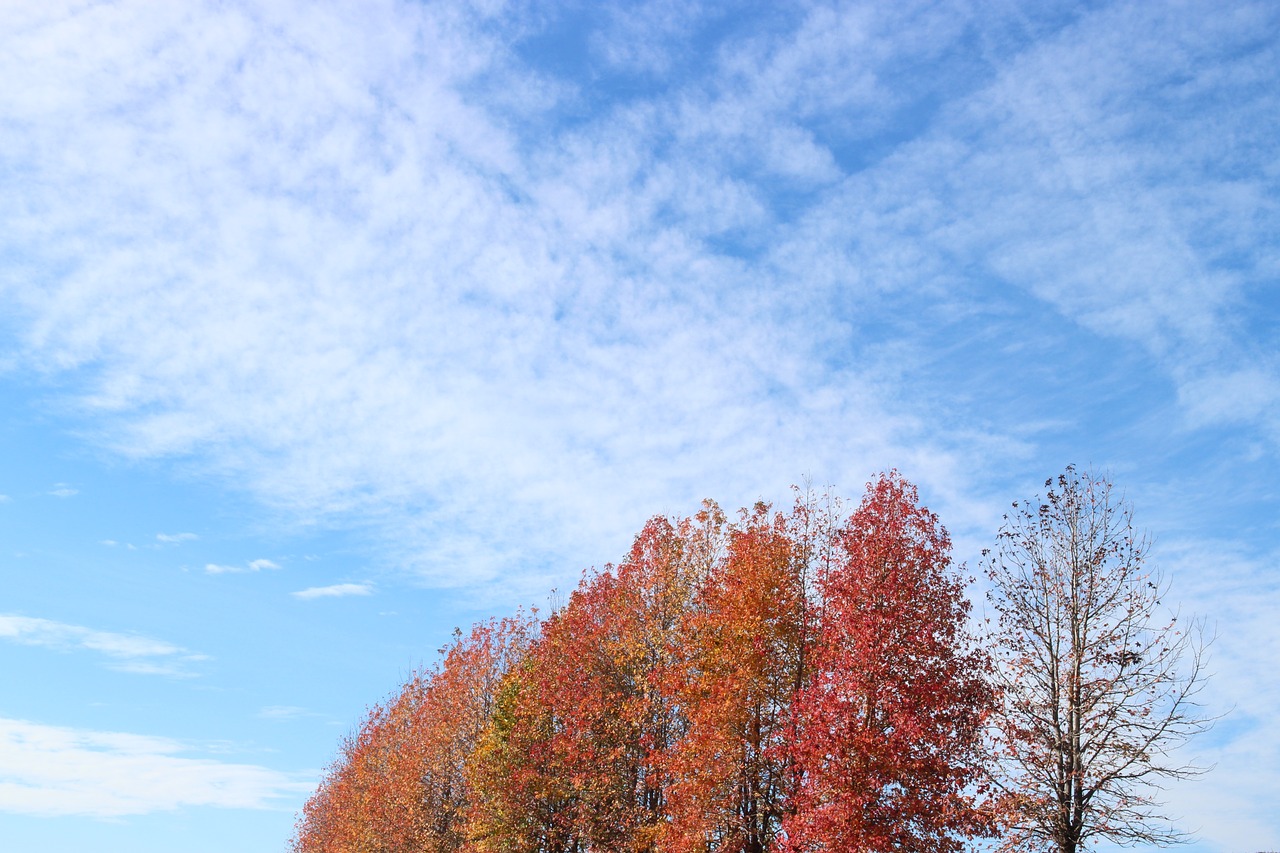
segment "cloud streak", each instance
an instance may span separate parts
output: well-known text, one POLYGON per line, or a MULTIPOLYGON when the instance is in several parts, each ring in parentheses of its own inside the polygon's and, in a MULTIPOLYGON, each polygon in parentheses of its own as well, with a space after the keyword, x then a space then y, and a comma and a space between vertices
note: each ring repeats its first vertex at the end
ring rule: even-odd
POLYGON ((268 559, 260 558, 249 561, 246 565, 233 565, 209 563, 203 568, 207 574, 223 574, 253 572, 257 572, 265 570, 279 570, 281 566, 268 559))
POLYGON ((109 669, 125 672, 174 676, 190 676, 189 664, 210 659, 174 644, 140 635, 107 632, 45 619, 11 615, 0 615, 0 638, 25 645, 36 646, 62 651, 84 650, 96 653, 106 658, 109 669))
POLYGON ((343 583, 326 586, 309 588, 291 593, 293 597, 303 600, 310 600, 318 598, 358 596, 367 596, 373 593, 373 585, 366 583, 343 583))
POLYGON ((265 809, 291 806, 312 785, 311 781, 256 765, 230 763, 182 755, 192 751, 178 741, 158 737, 78 729, 0 718, 0 812, 49 817, 84 816, 109 819, 198 806, 234 809, 265 809))
POLYGON ((299 706, 265 706, 256 715, 261 718, 274 721, 287 722, 310 717, 317 717, 322 716, 315 712, 299 706))

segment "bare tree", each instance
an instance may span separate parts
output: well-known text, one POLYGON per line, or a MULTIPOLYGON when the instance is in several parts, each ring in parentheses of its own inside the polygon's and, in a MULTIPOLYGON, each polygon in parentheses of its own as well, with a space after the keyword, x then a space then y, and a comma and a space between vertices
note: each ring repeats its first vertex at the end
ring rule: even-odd
POLYGON ((999 616, 991 637, 1003 702, 994 720, 995 764, 993 779, 1003 811, 1005 848, 1077 853, 1092 839, 1124 844, 1169 844, 1187 839, 1162 812, 1161 782, 1200 775, 1204 769, 1178 760, 1175 750, 1211 724, 1196 696, 1205 684, 1203 632, 1198 624, 1184 629, 1160 604, 1166 589, 1159 575, 1145 566, 1150 541, 1132 526, 1132 511, 1107 478, 1069 468, 1061 475, 1045 482, 1046 498, 1014 503, 999 533, 995 550, 985 552, 992 587, 987 597, 999 616))

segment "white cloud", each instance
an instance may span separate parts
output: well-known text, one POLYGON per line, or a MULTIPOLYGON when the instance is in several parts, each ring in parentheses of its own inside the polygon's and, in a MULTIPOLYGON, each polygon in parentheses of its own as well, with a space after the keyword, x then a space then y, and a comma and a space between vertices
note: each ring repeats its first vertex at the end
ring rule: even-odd
POLYGON ((1009 286, 1025 291, 1114 346, 1140 345, 1180 389, 1179 399, 1194 426, 1217 422, 1265 424, 1280 438, 1280 408, 1263 406, 1280 382, 1280 363, 1266 344, 1243 331, 1249 311, 1267 313, 1258 288, 1274 278, 1280 258, 1263 236, 1280 221, 1280 174, 1245 166, 1256 135, 1274 133, 1279 102, 1272 87, 1256 85, 1280 60, 1277 44, 1256 42, 1248 31, 1275 23, 1275 11, 1244 2, 1224 19, 1210 13, 1168 16, 1149 6, 1110 3, 996 68, 991 84, 956 104, 929 135, 897 151, 878 181, 892 192, 886 211, 913 201, 917 209, 900 224, 955 261, 980 265, 1009 286), (1240 378, 1248 372, 1246 395, 1235 407, 1205 400, 1199 381, 1203 376, 1240 378))
POLYGON ((47 494, 61 498, 67 498, 79 494, 79 490, 62 483, 57 483, 47 494))
POLYGON ((342 583, 328 586, 309 588, 291 593, 294 597, 305 600, 328 597, 363 596, 371 595, 373 591, 372 585, 368 583, 342 583))
MULTIPOLYGON (((522 141, 483 105, 464 102, 453 87, 467 68, 506 75, 504 60, 464 19, 435 19, 429 7, 395 7, 437 42, 429 50, 400 36, 405 23, 374 14, 338 45, 318 26, 281 38, 227 9, 198 30, 225 32, 216 42, 160 18, 115 23, 74 60, 57 60, 29 41, 21 53, 54 76, 30 80, 31 68, 13 63, 14 89, 36 86, 71 111, 87 111, 90 140, 60 132, 43 96, 10 105, 42 142, 42 161, 60 181, 86 184, 86 206, 55 205, 48 220, 100 244, 117 203, 136 211, 151 238, 119 248, 60 280, 47 296, 11 291, 31 320, 23 340, 27 358, 46 366, 88 366, 83 403, 105 430, 103 441, 131 456, 195 453, 269 503, 308 518, 368 517, 386 526, 391 559, 446 585, 482 583, 498 574, 567 556, 566 573, 600 553, 616 553, 648 512, 694 506, 709 492, 734 500, 779 493, 805 471, 857 483, 914 438, 912 419, 888 410, 874 379, 861 371, 828 371, 807 361, 813 339, 830 323, 783 307, 793 299, 777 278, 701 246, 700 238, 770 220, 756 187, 692 157, 655 163, 652 139, 673 132, 668 122, 632 114, 517 157, 522 141), (184 80, 144 110, 168 117, 158 125, 121 107, 150 79, 184 80), (420 63, 420 57, 449 54, 467 43, 463 65, 420 63), (102 62, 131 69, 122 79, 97 73, 102 62), (277 89, 283 78, 308 81, 287 93, 277 89), (434 508, 426 518, 414 508, 425 496, 434 508), (135 53, 152 57, 140 66, 120 59, 135 53)), ((748 142, 787 180, 829 180, 833 165, 804 129, 739 118, 748 142)), ((770 92, 811 77, 785 57, 770 92)), ((70 18, 43 37, 74 40, 87 21, 70 18)), ((841 73, 839 41, 824 46, 823 72, 841 73)), ((740 113, 752 95, 742 94, 727 110, 740 113)), ((804 37, 819 39, 821 20, 804 37)), ((513 76, 497 88, 521 88, 513 76)))
POLYGON ((4 494, 0 494, 0 503, 6 503, 11 502, 12 498, 9 496, 4 494))
POLYGON ((268 559, 259 558, 251 561, 244 565, 233 565, 209 563, 205 567, 206 573, 215 574, 254 572, 265 570, 278 570, 281 566, 268 559))
POLYGON ((1179 387, 1179 398, 1193 424, 1201 426, 1222 423, 1248 423, 1262 419, 1272 419, 1276 428, 1280 431, 1280 419, 1273 414, 1280 410, 1280 374, 1255 366, 1240 368, 1184 380, 1179 387))
POLYGON ((259 718, 281 721, 288 721, 306 717, 317 716, 313 711, 297 706, 268 706, 261 709, 258 714, 259 718))
MULTIPOLYGON (((48 370, 84 367, 81 403, 107 444, 131 456, 189 455, 299 518, 384 524, 389 557, 443 584, 478 583, 557 558, 573 566, 619 550, 645 513, 690 507, 708 493, 736 503, 778 493, 807 471, 852 489, 874 469, 911 460, 925 486, 959 495, 973 456, 1012 441, 990 422, 957 423, 896 375, 935 343, 927 327, 884 359, 878 329, 901 322, 892 293, 923 293, 945 303, 989 299, 992 276, 1095 329, 1161 351, 1216 352, 1240 277, 1209 269, 1194 239, 1201 230, 1176 176, 1202 148, 1155 147, 1106 113, 1111 102, 1141 103, 1138 82, 1175 42, 1152 13, 1105 11, 968 76, 898 73, 944 54, 974 31, 1027 39, 995 12, 919 5, 839 11, 816 6, 791 29, 726 41, 707 61, 707 76, 654 88, 651 96, 564 129, 516 109, 506 95, 537 90, 542 111, 578 96, 515 64, 487 23, 421 6, 377 5, 359 20, 322 4, 302 19, 255 19, 230 6, 155 17, 130 4, 51 19, 16 43, 4 77, 12 81, 12 147, 44 177, 12 188, 45 218, 5 220, 22 258, 67 273, 43 288, 11 288, 24 360, 48 370), (951 99, 919 129, 894 123, 946 95, 951 99), (779 181, 798 196, 789 209, 771 196, 779 181)), ((663 69, 663 58, 629 48, 638 32, 681 34, 703 14, 660 5, 611 17, 590 48, 618 68, 663 69)), ((1243 99, 1230 118, 1235 128, 1265 114, 1265 102, 1243 99)), ((1190 146, 1212 118, 1193 118, 1177 138, 1190 146)))
POLYGON ((1276 602, 1280 600, 1280 579, 1274 569, 1280 562, 1280 551, 1253 555, 1238 542, 1177 539, 1162 547, 1165 568, 1172 577, 1171 588, 1183 602, 1197 602, 1197 613, 1183 612, 1179 621, 1186 622, 1194 615, 1206 620, 1206 635, 1214 640, 1208 648, 1208 685, 1200 697, 1210 715, 1222 717, 1213 731, 1193 742, 1184 752, 1213 770, 1200 782, 1170 788, 1170 801, 1179 814, 1196 816, 1204 824, 1200 834, 1224 850, 1265 849, 1259 839, 1280 837, 1280 817, 1266 804, 1271 798, 1258 792, 1271 790, 1275 783, 1275 768, 1280 767, 1280 720, 1274 711, 1280 704, 1280 670, 1260 664, 1259 653, 1268 654, 1276 647, 1276 602))
POLYGON ((199 538, 197 534, 186 532, 173 534, 158 533, 156 536, 157 541, 167 544, 179 544, 183 542, 196 540, 199 538))
POLYGON ((239 809, 258 809, 290 806, 311 787, 310 781, 264 767, 182 756, 191 751, 179 742, 165 738, 78 729, 0 718, 0 811, 37 816, 86 816, 106 819, 197 806, 239 809))
POLYGON ((208 656, 195 653, 174 644, 136 634, 124 634, 97 630, 45 619, 10 615, 0 615, 0 638, 26 645, 38 646, 65 651, 82 649, 100 654, 108 659, 108 668, 118 671, 176 676, 189 676, 189 663, 207 660, 208 656))

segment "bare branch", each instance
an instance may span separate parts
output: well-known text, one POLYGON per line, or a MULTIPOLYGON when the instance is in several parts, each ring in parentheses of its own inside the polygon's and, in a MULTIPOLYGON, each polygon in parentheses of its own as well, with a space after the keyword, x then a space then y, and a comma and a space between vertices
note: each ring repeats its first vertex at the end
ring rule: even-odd
POLYGON ((995 680, 1005 699, 992 724, 998 757, 992 783, 1005 796, 1006 848, 1075 853, 1094 837, 1120 844, 1170 844, 1187 839, 1161 811, 1159 780, 1191 778, 1206 770, 1176 760, 1176 750, 1213 723, 1197 700, 1206 680, 1204 624, 1193 620, 1185 627, 1161 606, 1168 586, 1146 563, 1151 541, 1132 526, 1132 510, 1106 478, 1070 468, 1046 484, 1046 497, 1013 505, 988 556, 989 599, 999 617, 991 638, 997 662, 995 680))

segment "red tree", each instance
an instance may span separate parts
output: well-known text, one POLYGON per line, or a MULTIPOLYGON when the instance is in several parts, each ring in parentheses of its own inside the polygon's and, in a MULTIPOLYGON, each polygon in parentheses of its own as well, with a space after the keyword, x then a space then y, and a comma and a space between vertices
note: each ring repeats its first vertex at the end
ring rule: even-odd
POLYGON ((950 567, 948 536, 934 515, 919 504, 915 488, 893 472, 877 479, 837 539, 841 558, 823 569, 817 579, 821 618, 811 660, 812 678, 793 707, 796 730, 789 752, 802 773, 793 816, 785 824, 788 851, 947 851, 960 849, 960 838, 984 827, 968 789, 975 778, 983 721, 993 699, 984 679, 988 661, 975 648, 965 629, 969 608, 962 579, 950 567))
POLYGON ((378 850, 397 851, 411 849, 423 820, 418 786, 413 780, 420 757, 413 747, 414 719, 425 695, 426 678, 415 676, 385 705, 373 706, 359 730, 345 740, 340 754, 316 792, 305 805, 293 840, 294 853, 343 853, 378 850))

